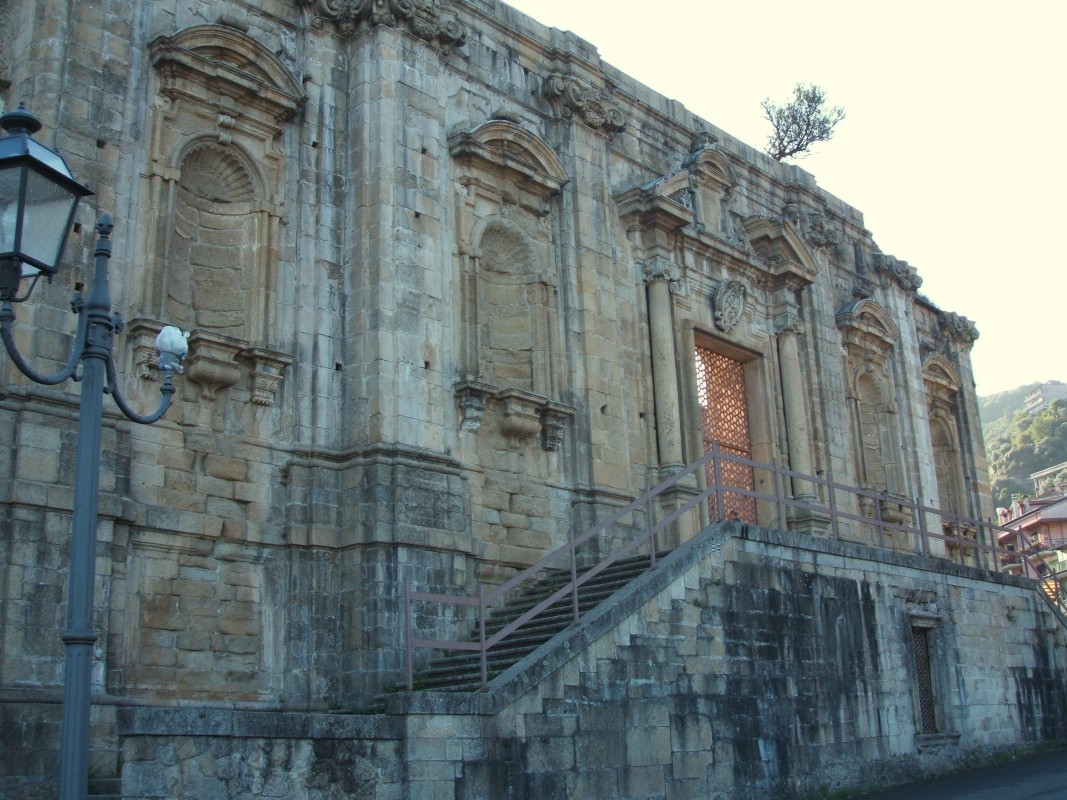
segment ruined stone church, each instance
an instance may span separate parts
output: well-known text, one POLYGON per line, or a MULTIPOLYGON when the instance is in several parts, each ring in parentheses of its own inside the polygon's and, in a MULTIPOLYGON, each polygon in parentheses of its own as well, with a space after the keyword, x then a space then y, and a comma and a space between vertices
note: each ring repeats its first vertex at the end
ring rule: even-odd
MULTIPOLYGON (((97 215, 113 214, 112 299, 127 322, 116 348, 122 387, 134 405, 153 407, 160 386, 152 341, 165 324, 191 331, 176 403, 160 424, 133 425, 106 405, 97 553, 90 776, 97 790, 121 797, 412 800, 795 797, 905 779, 999 751, 1067 736, 1067 627, 1031 581, 1001 573, 969 354, 976 326, 922 296, 917 271, 876 244, 859 211, 826 192, 800 167, 776 161, 601 61, 594 44, 540 24, 496 0, 0 0, 0 87, 6 109, 22 102, 45 123, 37 139, 58 151, 95 195, 82 204, 59 277, 19 307, 19 346, 37 365, 62 365, 74 332, 70 291, 90 281, 97 215), (523 625, 567 607, 565 622, 504 662, 491 624, 504 619, 509 586, 549 602, 523 625), (624 564, 634 570, 590 600, 581 591, 624 564), (441 668, 472 653, 473 677, 441 668)), ((0 356, 0 797, 53 797, 60 705, 78 387, 32 385, 0 356)))

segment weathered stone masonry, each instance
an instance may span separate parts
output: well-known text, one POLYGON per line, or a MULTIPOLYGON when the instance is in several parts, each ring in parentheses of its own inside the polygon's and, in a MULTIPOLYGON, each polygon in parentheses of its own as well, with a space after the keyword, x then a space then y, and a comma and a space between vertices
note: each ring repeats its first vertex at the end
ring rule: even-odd
MULTIPOLYGON (((193 329, 180 400, 160 425, 144 428, 106 417, 97 574, 92 774, 121 779, 127 796, 448 797, 516 796, 647 797, 806 790, 804 774, 837 786, 863 779, 848 759, 922 761, 935 744, 945 759, 1060 735, 1062 640, 1030 589, 934 558, 922 560, 902 534, 878 557, 870 525, 845 524, 841 544, 825 541, 826 520, 798 513, 781 522, 764 502, 739 509, 763 540, 727 538, 722 560, 692 559, 638 607, 614 604, 611 637, 571 642, 573 656, 455 714, 416 698, 390 701, 391 715, 355 717, 403 675, 403 588, 472 595, 505 579, 703 454, 712 439, 760 461, 870 489, 891 516, 907 497, 971 518, 992 512, 969 356, 975 326, 920 295, 917 270, 880 249, 856 209, 822 191, 811 174, 769 158, 601 61, 593 45, 490 0, 110 0, 0 0, 0 87, 6 108, 24 100, 46 126, 40 135, 97 194, 82 210, 60 277, 18 308, 18 346, 44 369, 64 361, 72 332, 70 290, 89 281, 94 216, 104 209, 116 217, 112 302, 129 322, 119 347, 125 395, 143 408, 157 395, 151 341, 164 323, 193 329), (928 648, 933 670, 914 706, 912 647, 928 648), (979 675, 970 654, 979 639, 996 642, 997 662, 979 675)), ((48 796, 57 737, 77 389, 30 386, 5 360, 0 379, 0 794, 48 796)), ((420 635, 468 633, 471 620, 453 611, 415 618, 420 635)), ((690 481, 664 497, 654 512, 665 515, 699 489, 690 481)), ((661 544, 691 546, 708 516, 661 544)), ((786 490, 799 499, 819 492, 800 478, 786 490)))
POLYGON ((120 710, 126 782, 147 797, 196 796, 224 791, 240 797, 273 775, 301 797, 329 797, 327 788, 309 779, 331 769, 356 797, 487 797, 515 800, 540 797, 704 797, 795 796, 848 786, 891 783, 957 764, 963 751, 989 752, 1008 741, 1035 742, 1064 737, 1067 696, 1062 676, 1064 631, 1029 585, 1010 576, 992 580, 980 571, 943 562, 932 569, 928 559, 767 530, 726 525, 693 539, 575 630, 501 676, 487 695, 397 695, 385 715, 262 714, 227 711, 162 713, 157 709, 120 710), (929 626, 938 731, 916 737, 912 702, 918 703, 911 640, 914 625, 929 626), (264 764, 235 780, 230 758, 264 764), (358 741, 357 751, 338 758, 339 738, 358 741), (204 766, 210 752, 220 761, 219 775, 204 766), (993 640, 1010 649, 990 649, 993 640))

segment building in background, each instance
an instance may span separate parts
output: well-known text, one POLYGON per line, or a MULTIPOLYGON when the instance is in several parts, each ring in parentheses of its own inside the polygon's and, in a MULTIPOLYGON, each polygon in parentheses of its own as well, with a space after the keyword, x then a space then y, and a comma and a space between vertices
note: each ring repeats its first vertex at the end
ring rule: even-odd
MULTIPOLYGON (((734 790, 774 796, 902 778, 983 752, 1064 736, 1064 632, 1027 580, 997 575, 975 522, 992 514, 969 356, 975 325, 921 296, 917 270, 878 247, 856 209, 821 190, 811 174, 768 157, 602 62, 593 45, 490 0, 263 0, 69 2, 3 2, 4 100, 27 103, 79 179, 96 191, 68 248, 66 276, 19 309, 23 350, 45 364, 64 359, 71 286, 86 282, 96 212, 115 215, 114 304, 128 321, 121 344, 124 390, 147 407, 156 390, 151 341, 165 323, 193 331, 179 401, 163 423, 148 429, 107 418, 99 535, 92 775, 131 797, 416 798, 726 796, 734 790), (390 693, 405 676, 405 627, 430 640, 467 635, 475 621, 460 610, 410 612, 404 590, 478 597, 710 452, 726 453, 731 493, 660 536, 670 555, 568 639, 499 674, 486 694, 390 693)), ((76 394, 30 386, 4 361, 0 453, 0 794, 47 797, 57 735, 76 394)), ((696 471, 642 506, 648 517, 603 532, 582 553, 591 564, 642 525, 686 507, 719 473, 696 471)))
MULTIPOLYGON (((1067 496, 1061 484, 1053 491, 1034 498, 1015 498, 1010 509, 999 509, 1000 523, 1005 529, 999 533, 1000 542, 1008 552, 1003 558, 1008 572, 1033 578, 1039 581, 1050 597, 1061 602, 1065 595, 1065 582, 1067 578, 1067 496)), ((1061 464, 1030 476, 1036 481, 1043 477, 1063 470, 1067 465, 1061 464)))
POLYGON ((1067 399, 1067 386, 1056 380, 1035 385, 1031 391, 1027 393, 1024 399, 1025 411, 1032 416, 1046 410, 1051 402, 1057 399, 1067 399))

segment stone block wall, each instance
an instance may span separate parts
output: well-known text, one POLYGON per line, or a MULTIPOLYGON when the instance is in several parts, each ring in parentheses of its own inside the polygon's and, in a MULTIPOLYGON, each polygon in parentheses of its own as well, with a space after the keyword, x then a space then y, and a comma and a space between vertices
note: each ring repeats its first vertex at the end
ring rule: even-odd
POLYGON ((123 749, 122 791, 124 797, 153 798, 200 797, 257 797, 371 800, 400 800, 406 797, 402 789, 402 750, 395 723, 378 719, 296 714, 262 714, 216 710, 181 712, 141 709, 119 712, 120 724, 127 733, 123 749))
POLYGON ((732 525, 705 530, 568 632, 494 680, 487 694, 398 694, 387 702, 387 714, 354 715, 120 708, 116 727, 122 744, 123 792, 138 797, 241 796, 267 790, 295 798, 348 797, 415 800, 665 798, 798 797, 903 782, 1023 746, 1067 737, 1066 629, 1030 583, 928 558, 732 525), (937 730, 922 730, 915 652, 911 645, 914 626, 927 630, 937 730))
MULTIPOLYGON (((485 759, 454 760, 456 774, 418 785, 416 796, 535 798, 542 795, 579 798, 790 797, 905 781, 1024 743, 1054 740, 1067 735, 1067 682, 1062 675, 1066 629, 1030 585, 919 557, 884 554, 864 546, 805 541, 773 531, 749 529, 746 538, 734 536, 687 545, 704 551, 687 566, 679 558, 660 567, 677 575, 620 600, 618 614, 601 617, 563 646, 562 665, 542 651, 522 666, 536 674, 517 682, 531 690, 511 692, 502 680, 491 724, 452 749, 468 751, 481 735, 490 737, 485 759), (923 734, 920 726, 912 626, 929 624, 938 730, 923 734)), ((414 711, 431 713, 433 702, 415 702, 414 711)), ((438 754, 442 774, 449 758, 438 754)), ((465 716, 458 730, 471 730, 465 716)))

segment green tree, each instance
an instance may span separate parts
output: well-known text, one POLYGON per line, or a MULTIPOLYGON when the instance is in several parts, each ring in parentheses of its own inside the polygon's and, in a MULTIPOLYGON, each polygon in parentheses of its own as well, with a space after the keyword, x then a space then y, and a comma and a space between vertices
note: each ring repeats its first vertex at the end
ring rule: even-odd
MULTIPOLYGON (((1035 488, 1029 476, 1034 473, 1067 462, 1067 401, 1055 400, 1045 409, 1034 416, 1022 411, 1015 414, 1002 434, 988 443, 987 450, 994 501, 997 506, 1009 506, 1013 494, 1034 495, 1035 488)), ((1043 479, 1035 491, 1039 494, 1054 490, 1058 477, 1067 477, 1065 469, 1060 474, 1043 479)))
POLYGON ((833 135, 835 127, 846 116, 842 107, 827 108, 825 94, 819 86, 799 83, 794 88, 793 100, 779 105, 766 97, 761 103, 765 116, 771 124, 772 132, 768 139, 766 151, 772 158, 779 160, 806 155, 814 143, 829 140, 833 135))

